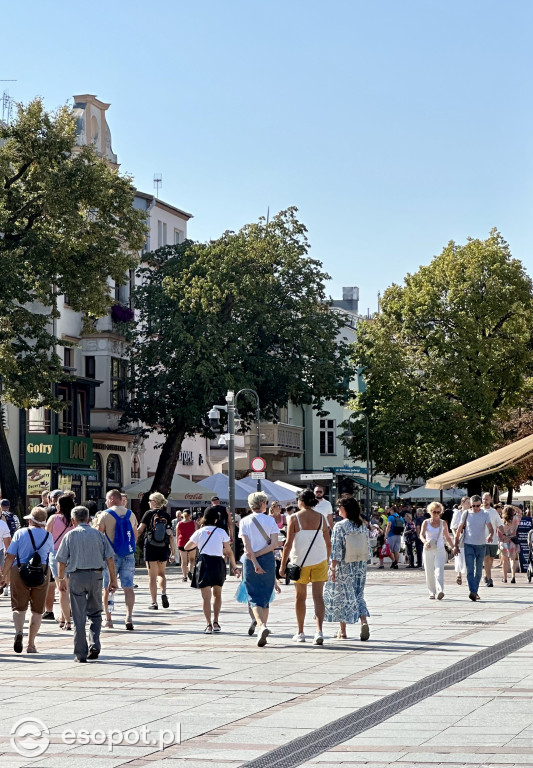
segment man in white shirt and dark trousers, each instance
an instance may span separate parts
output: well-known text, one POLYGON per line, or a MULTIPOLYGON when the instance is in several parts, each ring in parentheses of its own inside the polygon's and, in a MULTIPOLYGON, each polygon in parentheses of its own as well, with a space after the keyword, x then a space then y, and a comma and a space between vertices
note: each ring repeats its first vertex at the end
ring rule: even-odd
POLYGON ((325 491, 324 486, 316 485, 314 489, 314 494, 319 503, 314 507, 315 511, 320 512, 326 519, 330 532, 333 528, 333 512, 331 503, 325 498, 325 491))

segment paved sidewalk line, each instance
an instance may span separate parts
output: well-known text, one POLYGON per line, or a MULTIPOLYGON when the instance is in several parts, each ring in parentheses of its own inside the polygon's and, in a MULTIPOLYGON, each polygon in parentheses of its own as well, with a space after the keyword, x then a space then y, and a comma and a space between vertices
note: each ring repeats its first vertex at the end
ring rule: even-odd
POLYGON ((387 696, 309 734, 298 738, 256 759, 243 764, 240 768, 294 768, 310 760, 386 720, 402 711, 448 687, 464 680, 472 675, 504 658, 519 649, 533 643, 533 628, 491 647, 483 650, 468 658, 423 679, 399 692, 387 696))

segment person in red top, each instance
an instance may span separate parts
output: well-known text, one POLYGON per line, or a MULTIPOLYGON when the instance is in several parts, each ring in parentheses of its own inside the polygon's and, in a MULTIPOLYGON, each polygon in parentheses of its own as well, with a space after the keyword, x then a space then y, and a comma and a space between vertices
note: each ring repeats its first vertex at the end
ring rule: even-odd
POLYGON ((192 570, 195 560, 195 550, 185 551, 185 546, 198 527, 195 521, 192 520, 190 511, 182 511, 182 519, 178 522, 177 529, 177 544, 181 559, 181 563, 183 574, 183 581, 187 582, 188 578, 192 580, 192 570))

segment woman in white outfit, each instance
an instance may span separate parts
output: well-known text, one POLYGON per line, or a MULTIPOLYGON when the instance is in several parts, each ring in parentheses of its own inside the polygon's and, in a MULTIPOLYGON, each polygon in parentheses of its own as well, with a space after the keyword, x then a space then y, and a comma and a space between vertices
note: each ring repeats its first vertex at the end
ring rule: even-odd
POLYGON ((426 508, 431 518, 424 521, 421 528, 420 538, 423 543, 423 562, 426 578, 426 582, 429 592, 429 598, 441 600, 444 596, 444 568, 447 558, 444 540, 445 538, 453 549, 454 543, 449 533, 447 523, 440 519, 444 507, 438 502, 433 502, 426 508))
MULTIPOLYGON (((466 496, 461 499, 460 507, 454 511, 450 527, 454 538, 459 527, 464 510, 470 509, 470 498, 466 496)), ((455 556, 454 561, 456 577, 456 581, 458 585, 462 585, 462 577, 467 574, 464 552, 464 542, 463 545, 459 550, 459 554, 455 556)))

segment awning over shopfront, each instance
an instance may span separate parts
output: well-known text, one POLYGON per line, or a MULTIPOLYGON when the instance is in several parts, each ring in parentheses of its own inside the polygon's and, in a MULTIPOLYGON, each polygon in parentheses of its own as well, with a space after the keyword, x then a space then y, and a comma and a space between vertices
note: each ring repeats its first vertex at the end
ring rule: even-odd
POLYGON ((516 465, 533 453, 533 435, 529 436, 454 469, 430 479, 426 483, 426 488, 445 489, 469 482, 469 480, 497 472, 509 467, 516 465))
POLYGON ((354 476, 352 476, 353 481, 358 484, 366 488, 367 486, 376 493, 395 494, 395 489, 390 486, 382 486, 379 484, 370 482, 368 484, 366 478, 354 476))

